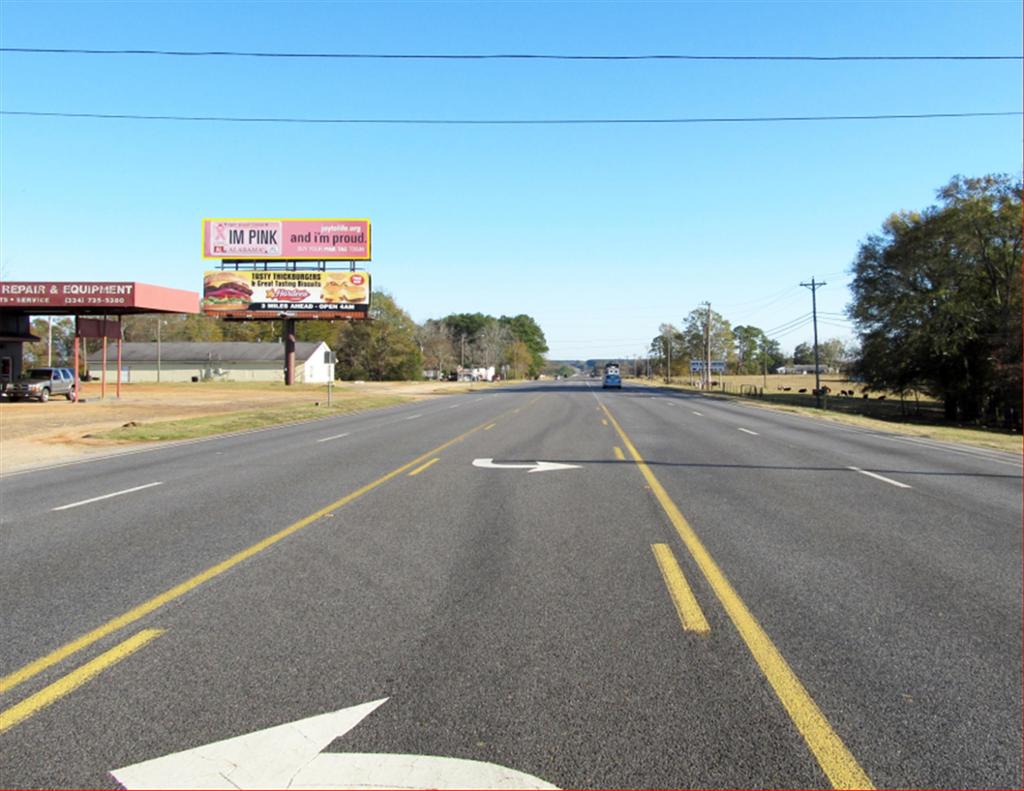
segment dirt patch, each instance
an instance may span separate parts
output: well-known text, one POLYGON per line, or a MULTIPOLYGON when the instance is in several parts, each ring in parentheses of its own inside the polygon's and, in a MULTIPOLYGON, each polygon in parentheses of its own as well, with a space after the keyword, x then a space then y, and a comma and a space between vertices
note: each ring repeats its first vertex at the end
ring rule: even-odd
MULTIPOLYGON (((0 474, 26 468, 82 458, 141 446, 138 442, 129 443, 86 436, 117 429, 129 423, 143 426, 153 422, 212 416, 274 407, 326 405, 327 390, 325 385, 298 385, 286 388, 283 384, 244 383, 175 383, 122 385, 121 399, 114 399, 114 386, 108 385, 105 399, 101 398, 101 389, 98 383, 84 383, 78 404, 58 399, 45 403, 0 401, 0 474)), ((469 391, 481 387, 458 383, 409 382, 367 383, 337 383, 333 389, 332 402, 358 409, 360 401, 372 402, 375 396, 387 395, 416 400, 469 391)))

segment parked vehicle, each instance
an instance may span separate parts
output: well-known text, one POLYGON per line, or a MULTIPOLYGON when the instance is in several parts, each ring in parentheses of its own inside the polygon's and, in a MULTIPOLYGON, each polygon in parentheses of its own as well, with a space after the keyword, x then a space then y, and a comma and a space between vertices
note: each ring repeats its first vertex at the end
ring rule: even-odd
POLYGON ((25 398, 38 399, 41 403, 49 400, 51 396, 63 395, 70 401, 75 400, 76 395, 73 375, 70 369, 64 368, 33 368, 25 372, 19 380, 13 383, 8 392, 13 401, 25 398))

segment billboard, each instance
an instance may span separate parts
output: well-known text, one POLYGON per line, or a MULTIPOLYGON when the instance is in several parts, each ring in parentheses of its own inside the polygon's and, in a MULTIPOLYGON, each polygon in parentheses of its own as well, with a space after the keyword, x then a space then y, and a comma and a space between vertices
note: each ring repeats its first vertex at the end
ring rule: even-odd
POLYGON ((225 317, 266 319, 284 316, 299 318, 368 318, 371 292, 370 274, 364 271, 298 271, 209 271, 204 274, 202 309, 205 314, 225 317))
POLYGON ((281 260, 371 260, 371 228, 369 219, 260 219, 214 218, 203 220, 203 258, 212 259, 281 260))

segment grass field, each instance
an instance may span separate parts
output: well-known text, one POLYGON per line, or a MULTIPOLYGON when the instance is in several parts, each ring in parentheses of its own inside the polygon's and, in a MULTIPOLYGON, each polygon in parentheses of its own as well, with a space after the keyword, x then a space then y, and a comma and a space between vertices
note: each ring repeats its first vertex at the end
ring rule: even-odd
MULTIPOLYGON (((867 400, 862 397, 863 385, 835 375, 822 375, 821 382, 833 392, 824 399, 824 409, 817 409, 812 391, 815 379, 813 375, 769 375, 766 387, 762 376, 725 376, 716 378, 715 393, 727 398, 740 397, 752 404, 874 429, 951 442, 956 442, 1018 453, 1022 452, 1022 439, 1020 434, 998 429, 970 426, 950 425, 945 422, 941 403, 921 394, 908 393, 903 396, 889 392, 871 391, 867 400), (855 397, 837 396, 843 390, 854 391, 855 397)), ((674 377, 671 386, 691 390, 690 378, 674 377)), ((655 379, 650 383, 664 386, 664 379, 655 379)))

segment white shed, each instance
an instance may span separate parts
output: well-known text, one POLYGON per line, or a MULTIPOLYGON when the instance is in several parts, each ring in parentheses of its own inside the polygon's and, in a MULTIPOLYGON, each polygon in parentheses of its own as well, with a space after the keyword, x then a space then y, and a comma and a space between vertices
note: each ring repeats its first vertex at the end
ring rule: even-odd
MULTIPOLYGON (((122 351, 122 383, 157 382, 186 382, 192 379, 222 381, 284 381, 285 348, 283 343, 237 342, 175 342, 151 343, 125 342, 122 351)), ((296 342, 296 381, 302 383, 325 383, 333 376, 333 364, 324 361, 329 348, 325 342, 296 342)), ((116 381, 117 350, 116 343, 110 342, 107 351, 107 382, 116 381)), ((89 350, 88 365, 90 374, 98 379, 101 375, 103 352, 89 350)))

